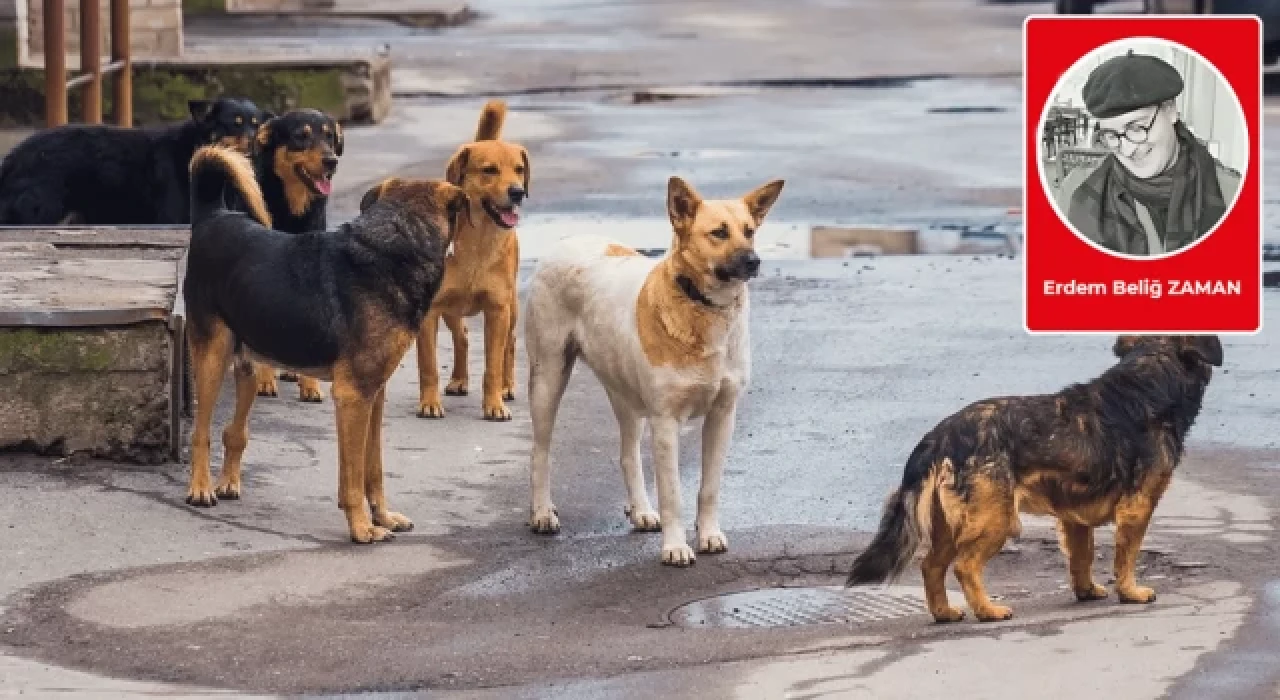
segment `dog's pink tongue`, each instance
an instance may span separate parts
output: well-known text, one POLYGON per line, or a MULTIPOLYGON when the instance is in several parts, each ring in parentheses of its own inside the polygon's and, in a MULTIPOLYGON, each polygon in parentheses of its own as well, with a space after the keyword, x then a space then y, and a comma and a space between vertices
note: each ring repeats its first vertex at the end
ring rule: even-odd
POLYGON ((519 212, 517 208, 513 208, 510 210, 499 211, 503 224, 509 227, 514 227, 518 224, 519 218, 519 212))
POLYGON ((322 195, 327 196, 331 194, 332 185, 331 180, 327 178, 315 180, 315 182, 317 189, 322 195))

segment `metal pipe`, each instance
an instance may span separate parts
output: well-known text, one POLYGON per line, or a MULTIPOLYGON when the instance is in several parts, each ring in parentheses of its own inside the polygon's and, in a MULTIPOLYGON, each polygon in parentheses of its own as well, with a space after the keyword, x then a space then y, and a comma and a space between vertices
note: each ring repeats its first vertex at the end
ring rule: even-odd
MULTIPOLYGON (((92 75, 88 74, 81 74, 67 81, 67 89, 70 90, 86 84, 92 79, 92 75)), ((104 76, 120 71, 124 66, 123 62, 116 61, 101 67, 100 74, 104 76)))
POLYGON ((119 126, 132 127, 133 121, 132 84, 130 34, 129 0, 111 0, 111 32, 112 65, 121 64, 113 80, 113 97, 115 121, 119 126))
POLYGON ((80 0, 80 61, 82 76, 87 78, 82 96, 82 121, 87 124, 99 124, 102 120, 101 102, 102 98, 100 0, 80 0))
POLYGON ((46 127, 55 127, 67 123, 67 106, 65 48, 65 21, 63 0, 43 0, 45 84, 45 96, 46 110, 45 119, 46 127))

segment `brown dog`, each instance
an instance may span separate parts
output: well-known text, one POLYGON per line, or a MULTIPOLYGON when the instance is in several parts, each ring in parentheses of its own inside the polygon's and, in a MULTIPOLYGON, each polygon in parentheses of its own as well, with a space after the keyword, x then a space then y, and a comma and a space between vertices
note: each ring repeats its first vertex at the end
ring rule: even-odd
POLYGON ((530 171, 528 152, 522 146, 500 140, 507 107, 503 101, 491 101, 483 107, 474 142, 462 145, 448 163, 445 179, 462 188, 471 201, 470 221, 461 223, 445 266, 444 281, 418 337, 420 392, 419 417, 441 418, 446 414, 441 403, 436 347, 439 321, 442 317, 455 343, 452 377, 444 393, 461 397, 468 394, 468 332, 463 318, 484 313, 485 365, 482 406, 486 420, 507 421, 512 417, 504 401, 514 399, 515 332, 518 314, 517 277, 519 256, 516 230, 520 206, 529 191, 530 171))

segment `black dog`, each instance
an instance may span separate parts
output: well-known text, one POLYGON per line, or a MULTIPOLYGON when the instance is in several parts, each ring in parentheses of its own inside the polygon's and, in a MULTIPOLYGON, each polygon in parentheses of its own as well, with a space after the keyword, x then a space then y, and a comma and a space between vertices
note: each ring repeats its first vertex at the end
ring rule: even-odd
MULTIPOLYGON (((300 109, 272 118, 257 130, 253 151, 254 170, 275 229, 287 233, 324 232, 327 227, 327 203, 332 190, 332 178, 344 149, 344 136, 340 124, 330 116, 314 109, 300 109)), ((317 402, 324 400, 320 384, 315 378, 283 371, 279 378, 298 381, 300 401, 317 402)), ((260 364, 257 369, 258 396, 276 396, 278 392, 275 373, 270 365, 260 364)))
POLYGON ((218 143, 247 152, 260 125, 272 116, 247 100, 223 98, 213 101, 202 100, 189 102, 190 119, 179 124, 149 128, 124 128, 106 125, 67 125, 38 132, 19 144, 0 165, 0 225, 30 226, 81 225, 184 225, 190 223, 188 165, 197 147, 218 143))
POLYGON ((1136 583, 1135 564, 1148 523, 1183 454, 1184 441, 1199 413, 1213 367, 1223 365, 1223 349, 1217 336, 1119 336, 1112 350, 1121 361, 1089 383, 1071 385, 1055 394, 987 399, 970 405, 942 421, 920 441, 908 459, 900 488, 889 497, 878 531, 868 549, 855 560, 846 584, 851 585, 895 579, 907 566, 922 539, 931 542, 921 567, 928 606, 937 622, 959 621, 964 612, 949 606, 944 583, 947 570, 954 560, 955 574, 976 617, 984 621, 1010 619, 1011 609, 991 603, 981 580, 986 563, 1020 527, 1018 511, 1055 516, 1075 595, 1082 601, 1104 598, 1108 592, 1091 578, 1094 549, 1093 528, 1112 522, 1116 525, 1114 570, 1118 597, 1124 602, 1145 603, 1155 600, 1155 592, 1136 583))
POLYGON ((247 417, 257 392, 252 360, 259 359, 333 382, 339 451, 339 505, 345 512, 354 542, 381 541, 412 527, 411 520, 389 510, 383 490, 381 432, 384 386, 412 342, 442 281, 445 251, 451 243, 458 218, 470 204, 462 189, 440 180, 383 182, 366 196, 361 216, 333 231, 289 234, 274 230, 248 159, 229 149, 210 147, 198 151, 191 165, 193 223, 184 288, 197 408, 192 439, 192 470, 187 503, 199 506, 215 506, 218 498, 241 497, 241 459, 247 440, 247 417), (225 369, 234 358, 237 408, 223 436, 226 452, 219 484, 214 489, 209 471, 210 423, 225 369), (229 210, 226 199, 233 190, 245 211, 229 210))

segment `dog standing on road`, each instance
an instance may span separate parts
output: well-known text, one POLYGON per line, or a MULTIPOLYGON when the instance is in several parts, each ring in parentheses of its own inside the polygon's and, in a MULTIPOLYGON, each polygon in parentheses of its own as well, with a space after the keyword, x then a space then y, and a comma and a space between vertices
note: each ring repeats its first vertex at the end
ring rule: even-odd
POLYGON ((604 387, 619 423, 622 469, 629 502, 625 511, 636 530, 663 532, 662 563, 676 566, 693 565, 696 555, 686 542, 681 516, 678 443, 681 424, 692 417, 705 416, 702 434, 702 469, 696 525, 699 552, 726 552, 728 544, 718 520, 719 489, 723 464, 733 430, 738 399, 750 379, 747 281, 757 275, 760 261, 754 249, 755 234, 781 192, 783 181, 773 181, 736 200, 703 200, 686 181, 673 176, 668 183, 667 209, 674 231, 672 248, 660 262, 598 237, 569 239, 539 265, 531 282, 526 312, 526 344, 529 361, 529 392, 534 439, 531 463, 531 527, 536 533, 557 533, 561 524, 551 498, 549 453, 553 424, 574 363, 581 357, 604 387), (653 511, 646 493, 640 458, 640 441, 646 419, 650 423, 660 514, 653 511))
MULTIPOLYGON (((327 203, 332 191, 332 179, 344 150, 344 135, 340 124, 329 115, 314 109, 298 109, 270 119, 257 130, 254 151, 254 169, 275 230, 294 234, 325 231, 327 227, 327 203)), ((300 402, 321 402, 324 398, 318 379, 286 371, 279 374, 280 379, 298 381, 300 402)), ((263 364, 256 368, 259 396, 277 396, 278 388, 273 367, 263 364)), ((308 275, 307 270, 297 270, 298 274, 308 275)))
POLYGON ((339 451, 339 507, 345 512, 353 542, 383 541, 414 526, 408 518, 390 510, 384 493, 381 430, 386 383, 413 341, 442 278, 444 257, 457 221, 469 205, 464 192, 449 183, 431 180, 384 182, 365 195, 360 216, 332 232, 289 234, 270 229, 271 220, 248 159, 228 150, 212 147, 199 150, 191 163, 193 222, 184 287, 196 404, 187 504, 206 507, 241 496, 241 462, 248 438, 247 419, 256 395, 255 360, 332 381, 339 451), (209 472, 211 419, 228 363, 234 364, 236 399, 234 416, 222 435, 226 457, 215 489, 209 472), (244 208, 230 209, 226 203, 233 190, 244 208))
POLYGON ((1156 592, 1136 582, 1135 566, 1147 526, 1182 457, 1185 438, 1198 415, 1214 367, 1223 365, 1223 349, 1217 336, 1120 336, 1112 348, 1120 362, 1090 382, 1072 385, 1054 394, 990 399, 975 403, 944 419, 920 441, 908 459, 900 488, 889 497, 878 531, 866 551, 856 558, 846 584, 852 585, 896 579, 910 562, 921 541, 930 542, 921 566, 928 607, 937 622, 958 622, 965 614, 948 603, 944 577, 951 563, 969 606, 981 622, 1011 619, 1011 609, 991 603, 981 580, 985 565, 1020 528, 1018 511, 1056 516, 1061 547, 1067 558, 1072 589, 1080 602, 1105 598, 1108 591, 1093 581, 1094 527, 1116 523, 1114 570, 1118 598, 1125 603, 1154 602, 1156 592))
POLYGON ((473 209, 467 222, 459 230, 445 268, 445 280, 417 340, 420 388, 419 417, 442 418, 445 414, 440 397, 437 346, 438 323, 442 317, 453 339, 454 362, 451 379, 444 393, 461 397, 468 394, 468 333, 464 318, 483 312, 484 320, 485 362, 482 407, 486 420, 507 421, 512 417, 504 401, 514 399, 516 326, 518 314, 517 281, 519 254, 516 229, 520 207, 528 193, 530 178, 529 156, 524 146, 500 140, 507 107, 503 101, 491 101, 483 107, 474 142, 461 146, 447 165, 446 180, 462 188, 470 197, 473 209))

